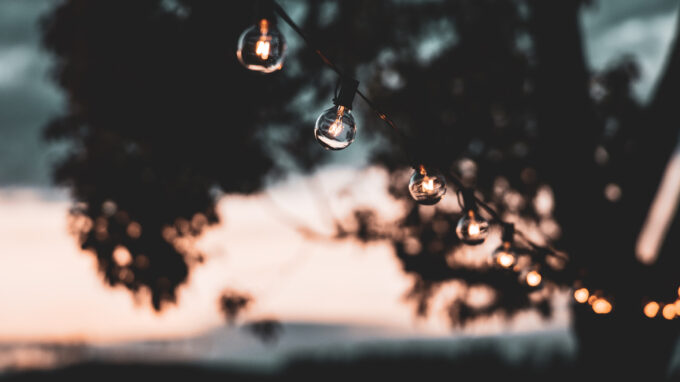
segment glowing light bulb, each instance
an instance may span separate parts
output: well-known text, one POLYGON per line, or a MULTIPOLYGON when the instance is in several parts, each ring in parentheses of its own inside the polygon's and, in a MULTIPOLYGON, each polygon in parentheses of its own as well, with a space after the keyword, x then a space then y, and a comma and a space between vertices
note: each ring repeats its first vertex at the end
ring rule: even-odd
POLYGON ((535 288, 542 286, 543 278, 542 274, 540 273, 540 269, 539 265, 529 265, 524 266, 521 270, 518 278, 520 283, 524 284, 530 287, 535 288))
POLYGON ((517 261, 517 257, 515 252, 512 248, 510 242, 504 241, 502 245, 495 250, 492 255, 492 262, 496 265, 507 269, 513 267, 517 261))
POLYGON ((534 287, 538 286, 541 282, 542 281, 542 277, 540 273, 535 270, 531 270, 533 271, 528 272, 525 278, 527 285, 534 287))
POLYGON ((240 63, 249 70, 258 71, 264 73, 270 73, 282 69, 286 49, 286 45, 284 37, 270 20, 263 18, 257 24, 250 27, 243 32, 239 38, 237 52, 237 57, 240 63))
POLYGON ((612 307, 611 303, 607 300, 603 298, 598 298, 593 302, 592 307, 593 311, 597 314, 607 314, 611 312, 612 308, 612 307))
POLYGON ((588 301, 590 294, 587 288, 581 288, 574 291, 574 299, 579 303, 585 303, 588 301))
POLYGON ((662 315, 665 319, 670 320, 674 319, 676 315, 675 305, 673 304, 668 304, 663 307, 662 311, 662 315))
POLYGON ((342 105, 338 105, 325 110, 318 118, 315 125, 314 134, 317 141, 325 148, 331 150, 340 150, 346 148, 354 141, 356 133, 356 123, 350 109, 342 105))
POLYGON ((498 264, 505 268, 509 268, 510 267, 515 263, 515 256, 509 253, 503 253, 502 255, 498 257, 498 264))
POLYGON ((644 315, 650 318, 654 318, 658 313, 660 309, 660 305, 656 302, 655 301, 651 301, 644 306, 643 311, 644 315))
POLYGON ((441 173, 433 171, 427 172, 424 166, 422 164, 417 171, 411 176, 409 183, 409 191, 413 199, 418 203, 424 205, 434 205, 442 199, 446 192, 446 182, 444 177, 441 173))
POLYGON ((480 244, 484 241, 488 234, 488 222, 472 209, 470 209, 465 214, 458 222, 456 229, 456 232, 460 240, 465 243, 471 245, 475 245, 480 244))
POLYGON ((351 111, 353 100, 358 88, 358 81, 352 78, 344 77, 340 85, 339 92, 334 100, 334 106, 324 111, 317 119, 315 125, 314 134, 317 141, 325 148, 331 150, 340 150, 346 148, 354 141, 356 133, 356 123, 353 115, 351 111))

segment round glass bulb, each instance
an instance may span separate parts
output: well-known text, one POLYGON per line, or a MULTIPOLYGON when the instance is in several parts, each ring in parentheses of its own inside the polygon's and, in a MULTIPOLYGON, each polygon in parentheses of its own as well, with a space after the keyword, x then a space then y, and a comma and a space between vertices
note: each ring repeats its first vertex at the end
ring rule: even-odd
POLYGON ((417 203, 424 205, 434 205, 442 199, 446 192, 446 182, 444 176, 437 172, 427 173, 423 166, 420 166, 420 169, 415 172, 410 179, 409 184, 409 190, 412 197, 417 203))
POLYGON ((536 267, 531 267, 521 272, 520 276, 520 280, 527 285, 531 287, 538 287, 542 282, 542 276, 536 267))
POLYGON ((592 307, 593 311, 598 314, 607 314, 611 312, 612 308, 612 307, 611 303, 607 300, 603 298, 598 298, 593 302, 592 307))
POLYGON ((338 105, 325 110, 318 118, 315 125, 314 134, 317 141, 325 148, 331 150, 340 150, 346 148, 354 141, 356 133, 356 123, 350 109, 340 105, 338 105))
POLYGON ((514 266, 517 262, 517 257, 514 251, 513 251, 509 242, 505 242, 493 252, 492 257, 492 261, 494 265, 504 268, 508 269, 514 266))
POLYGON ((473 245, 481 244, 484 241, 488 234, 488 229, 489 225, 488 222, 473 210, 468 210, 462 218, 458 222, 456 229, 456 233, 460 240, 466 244, 473 245))
POLYGON ((580 288, 576 290, 575 290, 573 294, 575 300, 579 303, 585 303, 587 302, 590 295, 588 289, 584 288, 580 288))
POLYGON ((655 317, 658 313, 660 309, 660 305, 656 302, 655 301, 651 301, 644 306, 643 311, 646 316, 650 318, 651 318, 655 317))
POLYGON ((258 71, 264 73, 270 73, 281 69, 283 64, 286 48, 286 43, 284 37, 276 27, 266 19, 262 19, 256 24, 246 29, 241 35, 238 41, 237 53, 237 57, 240 63, 249 70, 258 71))

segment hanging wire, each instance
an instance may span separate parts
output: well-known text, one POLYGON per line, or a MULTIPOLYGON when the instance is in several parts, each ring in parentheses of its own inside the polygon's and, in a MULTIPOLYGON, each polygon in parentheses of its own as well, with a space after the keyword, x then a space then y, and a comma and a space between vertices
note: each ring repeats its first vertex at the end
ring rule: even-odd
MULTIPOLYGON (((292 19, 282 7, 277 2, 272 1, 274 9, 279 16, 302 38, 306 44, 322 61, 326 65, 342 78, 347 78, 346 74, 334 63, 330 60, 326 54, 321 51, 292 19)), ((382 120, 397 132, 400 132, 393 121, 384 113, 378 108, 376 104, 365 95, 361 90, 357 89, 356 92, 377 115, 382 120)))
MULTIPOLYGON (((302 38, 305 43, 322 61, 327 66, 340 76, 340 81, 348 76, 323 52, 314 44, 310 38, 292 19, 288 14, 277 2, 272 0, 273 7, 276 13, 302 38)), ((413 160, 408 148, 406 144, 407 138, 404 132, 396 127, 395 123, 383 112, 378 108, 374 101, 373 101, 357 88, 356 93, 377 115, 382 120, 398 134, 403 148, 407 156, 412 167, 416 168, 417 164, 413 160)), ((523 233, 519 230, 515 228, 515 235, 528 244, 535 252, 544 255, 542 256, 553 255, 568 261, 567 256, 548 245, 540 245, 531 240, 523 233)), ((501 224, 507 224, 496 210, 473 193, 473 199, 491 218, 491 222, 501 224)), ((465 187, 462 180, 453 174, 447 171, 448 177, 457 189, 458 196, 465 187)))

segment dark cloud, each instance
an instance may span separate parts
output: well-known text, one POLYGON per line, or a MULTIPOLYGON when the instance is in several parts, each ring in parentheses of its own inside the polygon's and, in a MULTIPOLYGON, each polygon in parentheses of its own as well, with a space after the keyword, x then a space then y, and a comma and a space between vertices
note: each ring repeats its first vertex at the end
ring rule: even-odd
POLYGON ((34 42, 39 39, 38 26, 39 20, 38 16, 42 14, 58 3, 58 1, 52 0, 32 0, 28 1, 6 1, 0 2, 0 46, 19 44, 23 44, 30 41, 34 42))
POLYGON ((10 1, 0 2, 0 186, 15 185, 49 185, 51 163, 61 153, 65 151, 63 145, 45 143, 41 138, 41 131, 49 119, 60 111, 62 106, 62 95, 50 80, 48 74, 51 62, 50 57, 40 49, 40 34, 39 21, 41 16, 58 2, 35 0, 31 1, 10 1))
POLYGON ((678 0, 594 0, 584 8, 587 17, 584 20, 585 25, 592 28, 594 33, 600 33, 614 26, 631 19, 648 18, 654 17, 666 13, 674 13, 678 6, 678 0))
POLYGON ((675 0, 643 0, 629 1, 609 0, 605 1, 599 0, 584 8, 582 20, 586 54, 589 65, 595 71, 603 70, 607 66, 624 56, 632 55, 640 68, 641 76, 634 86, 635 94, 640 101, 647 102, 653 93, 654 86, 662 71, 674 35, 679 2, 675 0))

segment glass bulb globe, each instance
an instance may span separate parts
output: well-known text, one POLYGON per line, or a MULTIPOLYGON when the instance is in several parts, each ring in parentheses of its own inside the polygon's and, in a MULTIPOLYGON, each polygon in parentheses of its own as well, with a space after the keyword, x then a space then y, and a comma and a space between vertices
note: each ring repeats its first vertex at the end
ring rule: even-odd
POLYGON ((644 306, 643 311, 646 316, 650 318, 654 318, 658 313, 660 309, 660 305, 656 302, 655 301, 651 301, 644 306))
POLYGON ((409 186, 409 190, 412 197, 417 203, 424 205, 434 205, 442 199, 446 192, 446 182, 444 176, 438 172, 426 173, 424 166, 420 166, 419 170, 414 173, 410 179, 409 186))
POLYGON ((250 70, 266 73, 270 73, 281 69, 283 64, 286 48, 286 43, 284 37, 274 25, 266 19, 262 19, 257 24, 250 27, 243 32, 238 40, 237 57, 240 63, 245 67, 250 70))
POLYGON ((540 272, 539 272, 537 268, 528 268, 521 272, 520 276, 520 280, 527 285, 531 287, 538 287, 542 282, 542 276, 540 272))
POLYGON ((356 124, 350 109, 344 106, 338 105, 325 110, 318 118, 315 125, 314 134, 317 141, 325 148, 331 150, 340 150, 349 146, 354 140, 356 132, 356 124))
POLYGON ((456 232, 460 240, 466 244, 473 245, 481 244, 485 239, 488 234, 488 229, 489 225, 488 222, 473 210, 468 210, 464 216, 459 220, 456 228, 456 232))
POLYGON ((514 266, 517 262, 517 257, 509 242, 505 242, 492 253, 492 263, 497 266, 508 269, 514 266))
POLYGON ((589 297, 590 297, 590 293, 587 288, 580 288, 576 290, 575 290, 573 294, 575 300, 579 303, 585 303, 587 302, 589 297))

